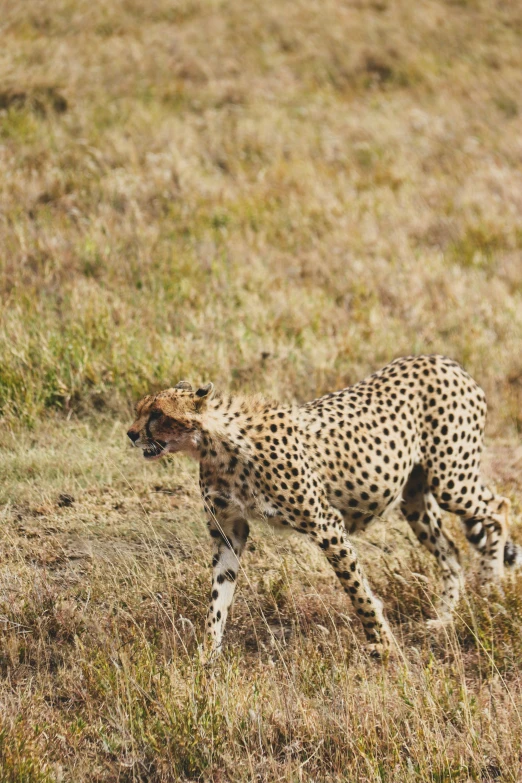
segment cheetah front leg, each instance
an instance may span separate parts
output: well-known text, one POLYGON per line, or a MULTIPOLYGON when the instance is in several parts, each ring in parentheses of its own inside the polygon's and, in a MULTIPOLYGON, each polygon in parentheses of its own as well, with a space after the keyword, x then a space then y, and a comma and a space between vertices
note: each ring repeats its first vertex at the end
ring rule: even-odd
POLYGON ((383 658, 388 656, 394 639, 387 622, 384 617, 381 602, 373 595, 361 567, 358 562, 356 552, 347 538, 342 517, 337 510, 331 508, 323 511, 314 528, 310 529, 310 533, 325 554, 333 568, 345 592, 349 595, 356 613, 362 624, 368 641, 367 650, 372 657, 383 658))
POLYGON ((233 524, 227 523, 223 526, 214 518, 209 521, 210 533, 213 539, 213 572, 211 596, 206 623, 206 646, 210 657, 216 656, 221 650, 224 630, 227 617, 234 595, 239 567, 239 560, 246 544, 249 532, 249 527, 246 521, 241 519, 235 520, 233 524))

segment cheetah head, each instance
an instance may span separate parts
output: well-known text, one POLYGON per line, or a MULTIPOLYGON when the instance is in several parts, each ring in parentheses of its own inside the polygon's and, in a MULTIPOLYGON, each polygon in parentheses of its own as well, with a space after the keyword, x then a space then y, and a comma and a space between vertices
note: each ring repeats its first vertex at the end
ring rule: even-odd
POLYGON ((156 460, 168 453, 183 451, 194 454, 198 448, 201 430, 199 424, 200 415, 206 404, 213 397, 214 385, 210 383, 194 392, 189 382, 181 381, 175 387, 163 391, 155 395, 149 395, 140 400, 136 407, 136 419, 126 434, 134 445, 142 448, 145 459, 156 460))

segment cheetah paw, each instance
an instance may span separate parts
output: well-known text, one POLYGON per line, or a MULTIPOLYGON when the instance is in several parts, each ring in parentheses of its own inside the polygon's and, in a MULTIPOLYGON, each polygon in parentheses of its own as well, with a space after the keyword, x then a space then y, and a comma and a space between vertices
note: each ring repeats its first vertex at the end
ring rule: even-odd
POLYGON ((380 642, 376 642, 365 645, 365 651, 372 659, 384 662, 388 659, 390 652, 390 648, 386 645, 380 642))
POLYGON ((221 655, 222 650, 222 646, 217 647, 210 649, 206 649, 201 643, 198 647, 198 655, 201 665, 205 667, 209 667, 216 663, 219 659, 221 655))

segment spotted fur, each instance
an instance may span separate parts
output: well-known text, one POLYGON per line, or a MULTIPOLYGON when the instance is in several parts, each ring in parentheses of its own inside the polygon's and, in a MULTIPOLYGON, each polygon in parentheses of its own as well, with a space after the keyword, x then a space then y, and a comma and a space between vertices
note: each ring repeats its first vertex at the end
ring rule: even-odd
POLYGON ((248 520, 256 518, 306 534, 324 551, 363 626, 371 653, 381 655, 389 649, 392 638, 379 601, 372 593, 349 538, 397 504, 421 543, 434 555, 440 566, 444 585, 440 610, 441 619, 448 619, 460 593, 461 573, 457 548, 442 526, 441 509, 459 515, 469 542, 480 552, 481 578, 486 584, 502 576, 504 563, 512 564, 518 557, 518 549, 507 539, 509 502, 486 487, 479 476, 486 414, 485 395, 473 379, 455 362, 439 355, 398 358, 365 380, 300 406, 284 405, 258 397, 213 396, 212 384, 194 392, 187 382, 142 400, 137 407, 137 418, 128 434, 150 460, 171 452, 184 450, 200 462, 200 485, 213 544, 213 580, 206 632, 215 651, 221 646, 226 617, 234 594, 240 559, 249 535, 248 520))

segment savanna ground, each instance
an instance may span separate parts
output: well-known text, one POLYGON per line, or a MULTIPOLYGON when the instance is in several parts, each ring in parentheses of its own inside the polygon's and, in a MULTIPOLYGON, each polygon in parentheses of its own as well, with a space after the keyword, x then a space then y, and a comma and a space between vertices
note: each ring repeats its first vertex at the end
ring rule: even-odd
POLYGON ((518 0, 350 0, 149 0, 2 0, 0 14, 0 413, 0 783, 127 781, 338 781, 382 783, 522 780, 522 576, 508 578, 504 592, 482 597, 473 586, 474 559, 463 545, 470 576, 453 628, 437 633, 425 628, 440 584, 432 563, 397 516, 357 544, 403 649, 403 657, 383 667, 363 657, 359 630, 322 557, 305 542, 255 527, 244 563, 224 657, 213 669, 200 665, 198 651, 209 586, 209 548, 194 466, 179 457, 148 466, 124 442, 133 402, 141 393, 185 379, 300 401, 351 383, 400 354, 440 351, 462 362, 487 391, 490 407, 485 474, 513 502, 513 539, 522 542, 522 43, 522 6, 518 0))

